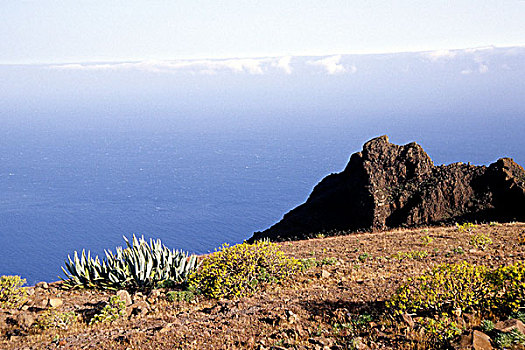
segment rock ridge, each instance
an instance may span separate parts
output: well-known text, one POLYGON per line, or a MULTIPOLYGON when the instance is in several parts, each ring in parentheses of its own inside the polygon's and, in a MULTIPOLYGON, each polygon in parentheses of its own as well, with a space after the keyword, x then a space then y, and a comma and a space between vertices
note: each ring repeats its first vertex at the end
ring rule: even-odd
POLYGON ((396 145, 389 142, 388 136, 383 135, 365 143, 361 152, 352 154, 346 167, 342 172, 330 174, 315 186, 307 201, 284 215, 282 220, 263 232, 256 232, 249 241, 265 238, 276 240, 304 239, 322 232, 327 234, 338 231, 359 231, 382 230, 398 227, 411 227, 423 225, 434 225, 465 221, 500 221, 525 220, 525 170, 509 158, 501 158, 487 167, 460 163, 436 166, 421 146, 414 142, 404 145, 396 145))

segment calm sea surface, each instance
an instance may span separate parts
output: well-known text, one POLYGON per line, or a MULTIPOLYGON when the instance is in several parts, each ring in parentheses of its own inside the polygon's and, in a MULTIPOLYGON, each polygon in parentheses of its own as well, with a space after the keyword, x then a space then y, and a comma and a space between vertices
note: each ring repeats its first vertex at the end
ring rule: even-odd
POLYGON ((122 236, 135 234, 161 239, 167 246, 197 253, 210 252, 225 242, 237 243, 249 238, 254 231, 265 229, 281 218, 284 213, 305 200, 315 184, 326 175, 343 169, 351 153, 359 151, 364 141, 387 132, 392 142, 401 143, 417 140, 438 164, 459 161, 487 164, 504 155, 513 156, 521 164, 525 163, 523 127, 519 122, 504 135, 484 126, 465 132, 441 123, 405 122, 397 120, 378 127, 376 122, 332 128, 279 129, 193 132, 111 131, 44 132, 4 131, 0 140, 0 274, 20 274, 31 284, 41 280, 50 281, 57 280, 64 259, 76 250, 87 249, 99 254, 105 249, 123 245, 122 236))

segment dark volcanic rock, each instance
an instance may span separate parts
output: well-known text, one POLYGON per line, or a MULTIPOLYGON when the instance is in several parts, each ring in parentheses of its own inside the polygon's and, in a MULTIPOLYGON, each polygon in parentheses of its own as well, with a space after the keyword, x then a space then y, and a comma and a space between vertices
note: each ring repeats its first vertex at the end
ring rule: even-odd
POLYGON ((387 136, 382 136, 366 142, 362 151, 352 155, 346 168, 342 172, 325 177, 315 188, 306 202, 286 214, 282 220, 264 232, 256 232, 250 241, 265 238, 280 240, 306 238, 318 232, 371 230, 407 226, 429 225, 471 220, 490 221, 525 220, 525 170, 509 158, 503 158, 487 167, 460 163, 435 166, 430 158, 418 144, 412 143, 402 146, 390 143, 387 136))

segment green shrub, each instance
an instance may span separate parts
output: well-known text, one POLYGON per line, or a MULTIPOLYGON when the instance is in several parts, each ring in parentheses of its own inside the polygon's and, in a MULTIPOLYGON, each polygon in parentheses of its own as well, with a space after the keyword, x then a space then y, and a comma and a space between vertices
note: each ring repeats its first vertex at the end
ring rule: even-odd
POLYGON ((471 236, 469 241, 470 245, 478 249, 485 250, 487 246, 493 243, 492 239, 487 234, 481 233, 476 233, 471 236))
POLYGON ((358 260, 362 263, 364 263, 367 259, 371 257, 371 255, 367 253, 363 253, 358 256, 358 260))
POLYGON ((318 266, 318 263, 316 259, 314 258, 306 258, 300 260, 301 264, 301 270, 305 271, 306 270, 310 269, 310 268, 318 266))
POLYGON ((480 326, 483 332, 485 333, 489 333, 493 331, 495 327, 494 323, 490 320, 483 320, 480 326))
POLYGON ((525 323, 525 312, 518 310, 519 311, 512 312, 510 313, 509 318, 510 319, 517 319, 524 323, 525 323))
POLYGON ((433 343, 437 346, 443 344, 452 339, 462 334, 463 330, 458 326, 456 322, 445 316, 438 319, 427 317, 423 318, 420 323, 424 331, 433 343))
POLYGON ((337 264, 338 260, 338 259, 334 257, 329 257, 331 258, 324 258, 320 261, 320 265, 322 266, 327 265, 333 265, 337 264))
POLYGON ((171 250, 162 244, 160 240, 150 240, 149 245, 143 238, 137 239, 134 235, 131 243, 124 237, 128 248, 116 247, 116 254, 110 251, 105 251, 106 258, 100 262, 98 257, 92 258, 89 251, 86 255, 83 250, 80 259, 75 251, 73 261, 69 255, 65 263, 66 269, 62 268, 67 278, 64 284, 64 288, 95 288, 119 290, 124 289, 150 290, 168 282, 181 282, 186 281, 189 274, 194 271, 197 266, 197 258, 180 251, 171 250))
MULTIPOLYGON (((430 235, 424 235, 426 236, 422 236, 420 239, 423 245, 428 245, 433 242, 434 239, 429 236, 430 235)), ((429 231, 427 230, 426 230, 427 232, 429 231)))
POLYGON ((120 317, 126 315, 125 307, 125 301, 121 300, 119 296, 115 295, 116 296, 111 296, 108 302, 104 307, 99 313, 94 315, 92 319, 90 320, 89 325, 91 325, 99 323, 112 322, 116 320, 120 317))
POLYGON ((452 251, 454 254, 459 254, 461 255, 465 253, 462 247, 460 246, 453 248, 452 251))
POLYGON ((392 255, 391 258, 393 259, 402 260, 407 259, 414 260, 418 260, 426 258, 428 256, 428 252, 424 250, 420 251, 399 252, 398 252, 392 255))
POLYGON ((27 291, 25 287, 21 287, 27 282, 19 276, 0 276, 0 308, 18 308, 23 305, 27 298, 27 291))
POLYGON ((59 312, 55 309, 49 309, 41 314, 37 319, 35 323, 35 328, 43 330, 48 329, 66 329, 73 323, 77 320, 77 315, 73 312, 59 312))
POLYGON ((514 329, 507 333, 499 333, 494 340, 495 345, 500 349, 506 349, 511 348, 516 345, 525 345, 525 335, 520 332, 516 329, 514 329))
POLYGON ((233 246, 225 244, 216 252, 204 259, 200 268, 189 277, 189 285, 200 291, 203 295, 213 298, 229 298, 253 295, 264 284, 279 282, 301 270, 301 261, 286 256, 277 244, 266 241, 260 241, 253 244, 244 243, 233 246))
POLYGON ((186 291, 170 291, 166 293, 166 297, 168 301, 173 302, 177 301, 178 302, 184 301, 185 302, 191 302, 195 299, 195 295, 193 291, 189 290, 184 290, 186 291))

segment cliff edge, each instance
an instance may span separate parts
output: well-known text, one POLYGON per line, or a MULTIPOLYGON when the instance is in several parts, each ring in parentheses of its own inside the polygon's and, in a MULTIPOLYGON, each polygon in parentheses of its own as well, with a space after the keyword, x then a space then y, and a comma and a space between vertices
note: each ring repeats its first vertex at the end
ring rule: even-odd
POLYGON ((328 175, 315 187, 306 202, 284 215, 282 220, 263 232, 255 232, 250 241, 267 238, 275 241, 306 238, 321 232, 379 230, 397 227, 427 225, 466 221, 498 221, 525 220, 525 170, 509 158, 501 158, 487 167, 460 163, 436 166, 420 145, 414 142, 403 146, 392 144, 386 135, 372 139, 365 143, 361 152, 354 153, 345 169, 339 173, 328 175))

